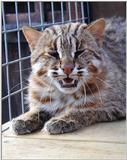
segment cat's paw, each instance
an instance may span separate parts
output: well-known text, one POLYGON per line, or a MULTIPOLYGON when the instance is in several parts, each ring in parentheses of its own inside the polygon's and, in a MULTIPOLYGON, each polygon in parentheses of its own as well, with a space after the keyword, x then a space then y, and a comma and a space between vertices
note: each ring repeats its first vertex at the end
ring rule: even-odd
POLYGON ((21 119, 13 119, 11 123, 11 130, 18 135, 23 135, 24 134, 31 133, 30 124, 30 122, 29 121, 25 121, 21 119))
POLYGON ((39 124, 34 122, 35 121, 29 120, 25 120, 16 118, 12 120, 11 125, 11 130, 13 130, 15 134, 16 133, 18 135, 28 134, 31 133, 31 132, 37 130, 35 129, 39 129, 40 125, 39 127, 39 124))
POLYGON ((61 134, 71 132, 75 130, 76 130, 75 125, 76 124, 72 121, 67 122, 69 121, 66 122, 65 120, 61 119, 52 119, 47 122, 42 130, 42 132, 44 132, 45 134, 45 132, 49 134, 61 134))

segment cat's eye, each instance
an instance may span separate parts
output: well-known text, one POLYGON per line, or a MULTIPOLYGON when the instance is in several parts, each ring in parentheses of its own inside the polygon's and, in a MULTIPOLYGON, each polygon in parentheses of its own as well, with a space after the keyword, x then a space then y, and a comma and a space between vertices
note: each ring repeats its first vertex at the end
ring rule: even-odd
POLYGON ((57 59, 59 59, 59 55, 57 51, 52 51, 48 53, 50 54, 49 55, 57 59))
POLYGON ((84 51, 85 50, 80 50, 75 52, 75 58, 74 56, 75 59, 79 57, 78 56, 82 54, 84 51))

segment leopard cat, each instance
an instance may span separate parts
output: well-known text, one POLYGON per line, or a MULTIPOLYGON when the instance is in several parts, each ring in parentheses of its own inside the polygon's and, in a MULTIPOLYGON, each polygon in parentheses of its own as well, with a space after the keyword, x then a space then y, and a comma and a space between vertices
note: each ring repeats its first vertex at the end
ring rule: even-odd
POLYGON ((71 132, 90 125, 101 122, 106 122, 125 119, 126 115, 125 102, 126 104, 125 85, 125 31, 125 19, 116 17, 108 19, 101 18, 89 24, 81 23, 69 23, 61 25, 54 25, 42 31, 38 31, 29 27, 23 27, 23 32, 30 48, 31 54, 31 61, 32 71, 29 78, 28 93, 28 97, 29 111, 12 120, 12 128, 15 133, 21 135, 30 133, 35 131, 41 129, 49 134, 61 134, 71 132))

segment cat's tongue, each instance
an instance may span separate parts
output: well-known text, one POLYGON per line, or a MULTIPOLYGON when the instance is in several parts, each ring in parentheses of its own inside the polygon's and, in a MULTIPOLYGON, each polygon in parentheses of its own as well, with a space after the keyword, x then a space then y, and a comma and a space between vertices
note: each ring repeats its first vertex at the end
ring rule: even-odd
POLYGON ((73 82, 73 79, 69 78, 65 78, 63 79, 65 83, 69 83, 73 82))

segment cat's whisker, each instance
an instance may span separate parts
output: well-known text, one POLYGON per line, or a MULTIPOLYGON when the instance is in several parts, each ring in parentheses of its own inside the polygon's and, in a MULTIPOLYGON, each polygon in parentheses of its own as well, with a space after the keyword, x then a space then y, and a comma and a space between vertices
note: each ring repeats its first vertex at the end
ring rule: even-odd
MULTIPOLYGON (((85 99, 85 103, 83 104, 82 105, 83 108, 84 104, 85 104, 86 107, 90 107, 89 106, 86 101, 86 87, 84 85, 83 89, 84 87, 85 99)), ((90 101, 92 104, 94 102, 91 98, 90 101)))
MULTIPOLYGON (((36 105, 39 104, 41 100, 44 95, 44 93, 43 93, 40 98, 40 99, 36 104, 36 105)), ((40 121, 40 112, 38 110, 38 124, 40 121)))
MULTIPOLYGON (((32 70, 30 66, 29 68, 21 69, 21 72, 23 71, 32 70)), ((19 72, 20 70, 16 70, 13 72, 19 72)))
POLYGON ((108 86, 109 87, 113 89, 110 85, 111 84, 109 84, 100 78, 98 77, 95 78, 99 80, 108 86))
POLYGON ((52 78, 49 86, 49 90, 50 94, 49 93, 50 97, 50 107, 51 105, 51 95, 52 91, 51 93, 51 87, 53 80, 52 78))
MULTIPOLYGON (((49 93, 50 101, 50 107, 51 105, 51 95, 52 91, 51 93, 51 87, 53 79, 52 79, 50 83, 49 88, 48 87, 50 94, 49 93)), ((45 94, 42 94, 39 101, 35 104, 37 105, 39 103, 44 95, 45 94)), ((39 114, 40 114, 38 110, 38 123, 40 121, 40 117, 39 114)), ((45 97, 45 101, 46 103, 46 99, 45 97)), ((43 93, 44 93, 44 92, 43 91, 43 93)))
MULTIPOLYGON (((87 106, 86 99, 86 88, 84 84, 83 83, 83 88, 85 95, 84 102, 85 103, 81 105, 84 106, 84 104, 87 106)), ((83 80, 82 77, 81 80, 83 80)), ((80 79, 79 77, 78 79, 80 79)))
POLYGON ((86 81, 85 82, 86 85, 90 91, 92 95, 94 101, 95 96, 92 91, 88 85, 86 81))
MULTIPOLYGON (((36 107, 36 105, 40 105, 40 100, 41 102, 43 95, 44 97, 44 91, 39 100, 39 102, 38 100, 35 104, 36 107)), ((38 123, 40 122, 40 114, 39 110, 37 111, 38 123)))
MULTIPOLYGON (((85 95, 86 95, 86 88, 85 85, 83 85, 83 89, 85 89, 84 92, 85 92, 85 95)), ((93 103, 94 102, 94 99, 91 99, 91 97, 89 97, 91 103, 92 102, 93 103)), ((85 80, 81 78, 81 80, 85 80)), ((87 106, 87 104, 85 104, 87 106)), ((93 96, 92 97, 94 98, 93 96)), ((86 81, 85 82, 86 83, 86 81)), ((80 78, 79 78, 80 79, 80 78)), ((91 91, 92 92, 92 91, 91 91)), ((86 96, 85 96, 86 97, 86 96)), ((86 99, 86 98, 85 98, 86 99)))
POLYGON ((100 100, 100 103, 103 104, 102 96, 99 88, 97 84, 95 82, 96 87, 97 87, 100 100))
POLYGON ((28 85, 28 82, 27 84, 24 80, 23 82, 21 82, 12 87, 10 90, 11 91, 17 87, 18 86, 24 83, 26 84, 24 85, 28 85))
POLYGON ((84 104, 86 104, 86 88, 84 84, 83 87, 85 95, 85 99, 83 100, 85 100, 84 104))

